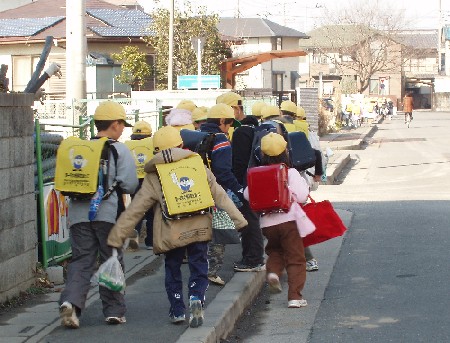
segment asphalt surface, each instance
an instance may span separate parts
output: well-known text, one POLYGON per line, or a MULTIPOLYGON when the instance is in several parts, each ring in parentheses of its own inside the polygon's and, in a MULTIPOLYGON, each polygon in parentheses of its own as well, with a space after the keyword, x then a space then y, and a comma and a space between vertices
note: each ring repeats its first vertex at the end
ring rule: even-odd
MULTIPOLYGON (((206 297, 205 321, 202 327, 194 329, 188 328, 187 323, 176 325, 171 324, 168 319, 169 304, 164 288, 164 271, 162 258, 143 248, 134 252, 126 252, 125 259, 127 283, 126 300, 128 309, 126 325, 108 326, 104 322, 97 290, 94 286, 89 294, 86 308, 81 317, 79 330, 72 330, 61 327, 58 311, 59 292, 63 286, 55 286, 55 292, 43 295, 9 312, 0 314, 0 343, 31 342, 138 342, 142 341, 159 342, 218 342, 231 333, 236 322, 246 309, 258 295, 265 284, 265 273, 233 273, 232 262, 240 259, 241 250, 239 245, 231 245, 226 248, 225 262, 220 274, 227 282, 224 287, 210 285, 206 297)), ((296 333, 296 342, 306 342, 322 299, 340 249, 342 239, 338 238, 322 244, 313 250, 315 255, 321 262, 320 273, 309 273, 305 293, 309 305, 304 309, 298 310, 286 309, 286 280, 282 279, 285 291, 271 300, 272 307, 270 317, 274 324, 258 336, 257 342, 270 342, 272 333, 281 331, 288 333, 301 322, 301 331, 296 333)), ((330 147, 335 151, 347 149, 356 149, 364 143, 364 138, 372 136, 376 125, 366 125, 359 128, 321 137, 321 149, 330 147)), ((336 208, 346 224, 350 228, 352 213, 336 208)), ((326 171, 332 173, 349 161, 343 160, 326 171)), ((183 276, 187 285, 188 268, 186 264, 183 268, 183 276)), ((335 153, 333 160, 337 159, 340 153, 335 153)), ((321 185, 316 193, 320 195, 321 189, 321 185)))

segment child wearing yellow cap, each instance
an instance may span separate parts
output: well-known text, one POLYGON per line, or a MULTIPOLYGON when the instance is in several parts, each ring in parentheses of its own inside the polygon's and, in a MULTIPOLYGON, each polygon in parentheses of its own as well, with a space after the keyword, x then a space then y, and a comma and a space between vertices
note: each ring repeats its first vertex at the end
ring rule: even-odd
MULTIPOLYGON (((260 224, 263 233, 267 240, 265 251, 268 257, 266 263, 266 276, 270 292, 279 294, 282 290, 280 278, 285 268, 288 276, 288 308, 294 308, 307 307, 307 302, 303 297, 302 292, 306 279, 306 263, 303 242, 299 232, 298 225, 304 226, 306 231, 314 230, 314 226, 307 218, 299 203, 305 203, 309 192, 309 188, 306 182, 295 168, 290 168, 290 161, 287 149, 287 143, 281 134, 270 132, 261 139, 262 165, 267 165, 283 163, 288 166, 288 184, 293 200, 289 212, 271 213, 260 216, 260 224), (302 216, 306 221, 298 221, 302 216)), ((249 199, 248 187, 244 191, 244 198, 249 199)))

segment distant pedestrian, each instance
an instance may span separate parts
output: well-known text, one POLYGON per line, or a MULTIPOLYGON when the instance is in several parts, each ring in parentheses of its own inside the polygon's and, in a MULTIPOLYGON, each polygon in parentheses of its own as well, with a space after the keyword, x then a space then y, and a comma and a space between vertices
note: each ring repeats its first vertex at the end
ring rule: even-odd
POLYGON ((403 109, 405 116, 405 123, 407 122, 407 118, 409 114, 410 120, 414 119, 412 114, 414 107, 414 103, 413 94, 411 93, 407 93, 403 100, 403 109))
MULTIPOLYGON (((307 301, 303 299, 302 292, 306 279, 306 262, 303 243, 298 230, 296 220, 299 211, 304 213, 298 203, 306 202, 309 191, 309 189, 305 181, 297 170, 293 168, 289 168, 288 173, 288 185, 294 200, 288 213, 270 213, 260 216, 260 224, 264 235, 268 240, 265 250, 268 257, 266 262, 267 280, 271 292, 278 293, 282 291, 280 277, 285 269, 288 277, 288 308, 298 308, 307 306, 307 301)), ((274 133, 269 133, 261 139, 262 163, 264 165, 283 163, 290 167, 290 160, 287 151, 287 143, 281 135, 274 133)), ((247 187, 244 191, 244 197, 249 199, 247 187)))

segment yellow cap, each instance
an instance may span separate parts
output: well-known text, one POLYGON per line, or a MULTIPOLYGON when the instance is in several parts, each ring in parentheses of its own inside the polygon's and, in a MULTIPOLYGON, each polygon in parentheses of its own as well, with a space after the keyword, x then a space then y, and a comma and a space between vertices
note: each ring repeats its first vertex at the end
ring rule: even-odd
POLYGON ((192 112, 192 118, 193 122, 199 121, 203 121, 207 119, 207 116, 208 108, 204 106, 200 106, 202 107, 196 107, 192 112))
POLYGON ((258 101, 254 103, 252 107, 252 115, 256 117, 261 117, 261 109, 267 104, 263 101, 258 101))
POLYGON ((231 106, 238 106, 242 105, 242 97, 238 94, 233 92, 230 92, 223 94, 216 98, 216 103, 218 104, 222 103, 231 106))
POLYGON ((194 102, 190 100, 184 99, 185 100, 181 100, 176 107, 178 109, 183 109, 187 110, 191 112, 197 107, 194 102))
POLYGON ((271 132, 270 132, 261 139, 261 150, 265 155, 272 156, 277 156, 284 152, 286 149, 287 143, 283 137, 279 134, 271 132))
POLYGON ((230 118, 234 119, 234 112, 233 108, 229 105, 222 103, 220 103, 213 106, 208 110, 207 114, 207 118, 230 118))
POLYGON ((299 106, 298 105, 296 113, 296 117, 301 118, 305 118, 306 120, 306 113, 303 107, 299 106))
POLYGON ((291 113, 294 115, 296 114, 297 110, 297 105, 292 101, 288 100, 281 102, 280 108, 282 111, 286 111, 291 113))
POLYGON ((263 119, 273 116, 279 116, 280 114, 280 110, 277 106, 273 105, 267 105, 261 108, 261 115, 263 119))
POLYGON ((152 133, 152 129, 150 124, 143 120, 141 121, 136 122, 133 128, 133 134, 146 135, 151 135, 152 133))
POLYGON ((121 120, 125 121, 125 126, 132 127, 132 125, 126 122, 126 115, 124 107, 120 104, 116 102, 111 101, 107 100, 109 101, 104 101, 99 104, 96 109, 94 113, 94 120, 121 120))
POLYGON ((180 146, 183 142, 179 130, 171 126, 165 126, 156 131, 153 137, 153 144, 155 153, 159 152, 163 150, 180 146))

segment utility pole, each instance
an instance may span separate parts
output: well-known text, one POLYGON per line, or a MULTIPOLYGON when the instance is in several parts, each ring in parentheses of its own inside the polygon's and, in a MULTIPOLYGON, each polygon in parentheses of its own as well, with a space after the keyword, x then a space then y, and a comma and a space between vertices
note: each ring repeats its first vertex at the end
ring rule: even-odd
POLYGON ((173 40, 174 31, 173 33, 174 27, 174 0, 170 0, 170 6, 169 13, 170 11, 169 28, 169 47, 168 68, 168 90, 173 90, 173 40))
POLYGON ((69 0, 66 0, 66 86, 66 100, 72 103, 73 99, 80 100, 86 98, 86 57, 87 53, 86 28, 86 23, 85 19, 86 7, 85 0, 71 1, 69 7, 69 0))
POLYGON ((441 44, 442 38, 442 27, 443 29, 442 20, 442 0, 439 0, 439 11, 438 30, 438 48, 437 46, 438 52, 438 74, 441 74, 442 69, 441 62, 442 64, 441 51, 442 42, 441 44))

